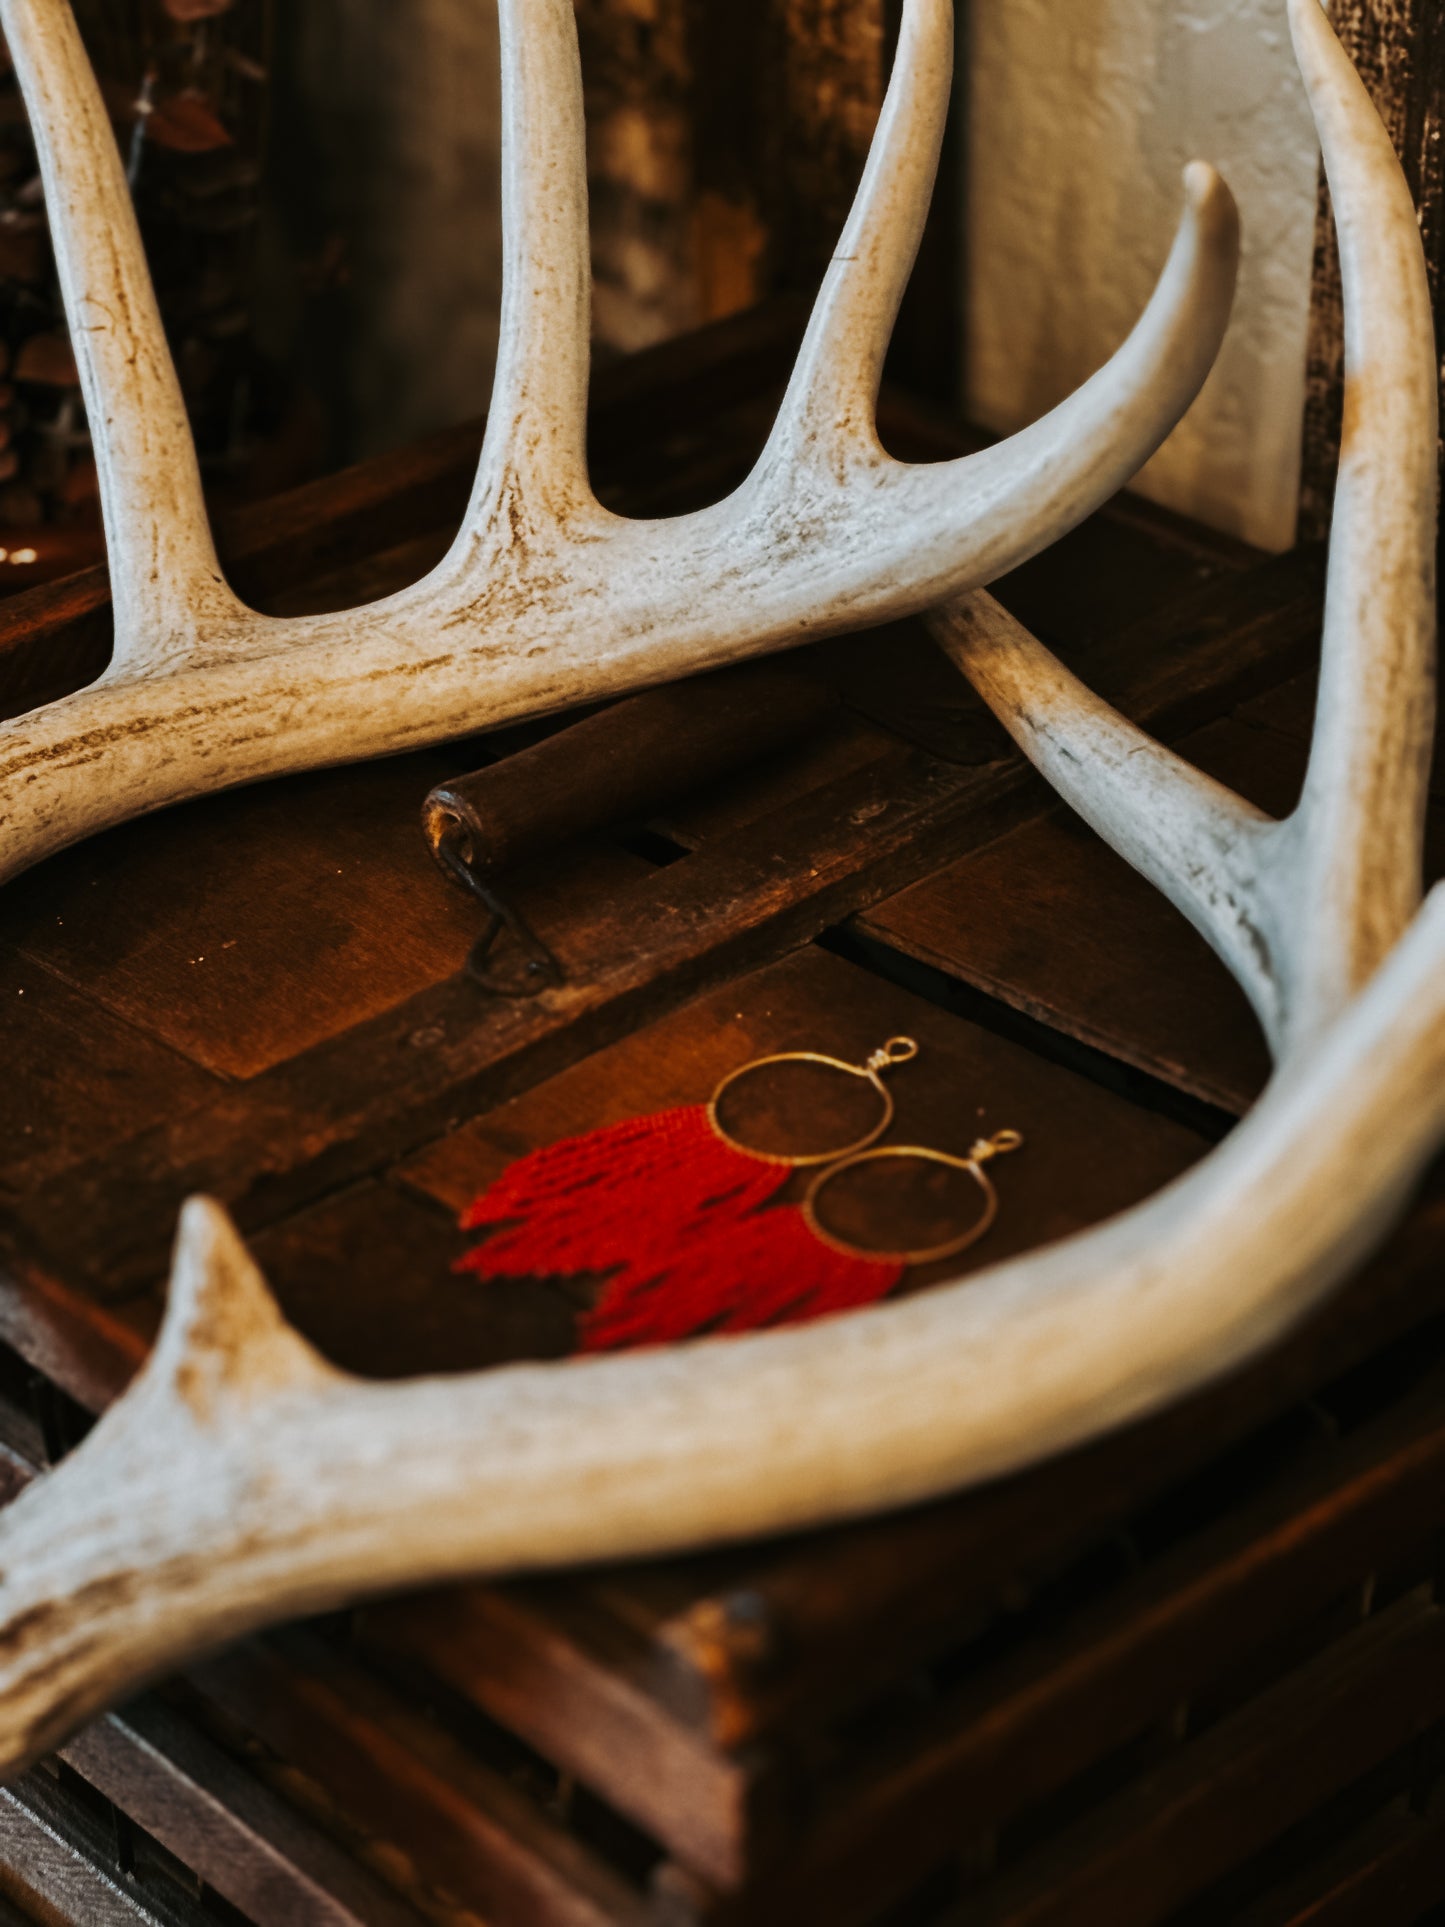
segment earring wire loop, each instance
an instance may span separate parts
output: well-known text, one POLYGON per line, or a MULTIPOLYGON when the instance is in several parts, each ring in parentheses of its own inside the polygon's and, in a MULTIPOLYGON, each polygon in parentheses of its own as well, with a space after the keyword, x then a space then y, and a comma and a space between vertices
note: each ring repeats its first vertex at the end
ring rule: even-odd
POLYGON ((801 1167, 833 1164, 867 1150, 888 1128, 894 1119, 894 1102, 883 1082, 884 1073, 916 1058, 920 1046, 910 1037, 892 1037, 860 1066, 822 1053, 807 1051, 782 1052, 752 1060, 729 1073, 716 1087, 706 1107, 708 1121, 715 1134, 730 1147, 765 1162, 801 1167), (823 1065, 867 1082, 880 1094, 884 1112, 875 1127, 863 1136, 843 1146, 803 1155, 764 1152, 744 1143, 723 1127, 718 1109, 725 1092, 741 1077, 764 1066, 787 1062, 805 1062, 823 1065))

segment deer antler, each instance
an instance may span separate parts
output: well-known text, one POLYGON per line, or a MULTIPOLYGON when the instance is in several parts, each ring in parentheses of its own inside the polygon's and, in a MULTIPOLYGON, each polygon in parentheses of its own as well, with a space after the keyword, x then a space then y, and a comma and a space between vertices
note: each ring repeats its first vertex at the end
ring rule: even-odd
POLYGON ((1061 407, 1012 440, 955 463, 910 468, 884 456, 873 425, 880 365, 926 215, 950 91, 951 0, 907 0, 895 71, 853 211, 823 286, 771 439, 748 481, 717 506, 669 521, 624 521, 601 508, 588 485, 584 446, 590 284, 581 89, 571 0, 502 0, 505 283, 500 356, 485 443, 464 524, 444 561, 415 586, 357 611, 282 621, 249 612, 224 583, 208 530, 197 464, 113 137, 66 0, 0 0, 0 16, 34 125, 61 281, 96 450, 114 594, 116 653, 98 684, 0 728, 0 879, 98 828, 191 795, 299 768, 395 751, 900 615, 991 579, 1057 538, 1132 476, 1183 414, 1213 364, 1232 302, 1238 229, 1230 193, 1209 168, 1190 168, 1183 226, 1152 303, 1115 359, 1061 407))
POLYGON ((1223 1147, 1152 1200, 1085 1235, 912 1298, 808 1326, 636 1354, 397 1384, 362 1383, 332 1369, 291 1331, 219 1207, 194 1199, 183 1211, 167 1318, 148 1366, 80 1448, 0 1517, 0 1769, 13 1770, 142 1679, 252 1626, 404 1584, 668 1549, 855 1515, 1005 1472, 1154 1408, 1247 1357, 1350 1271, 1384 1232, 1445 1129, 1445 887, 1414 916, 1433 609, 1433 337, 1409 200, 1372 108, 1313 0, 1288 3, 1335 190, 1351 319, 1347 442, 1333 558, 1321 713, 1301 812, 1276 826, 1142 738, 985 603, 952 611, 943 633, 1045 771, 1207 930, 1254 997, 1285 1057, 1263 1100, 1223 1147))
POLYGON ((1288 0, 1295 43, 1320 134, 1339 232, 1346 303, 1346 430, 1334 513, 1318 708, 1306 781, 1297 810, 1282 823, 1272 820, 1162 747, 1085 688, 1052 654, 984 593, 958 599, 929 619, 936 637, 1054 787, 1106 840, 1176 904, 1212 943, 1250 997, 1278 1057, 1303 1051, 1329 1026, 1398 940, 1420 903, 1423 836, 1434 716, 1438 406, 1430 295, 1416 214, 1389 138, 1316 0, 1288 0))

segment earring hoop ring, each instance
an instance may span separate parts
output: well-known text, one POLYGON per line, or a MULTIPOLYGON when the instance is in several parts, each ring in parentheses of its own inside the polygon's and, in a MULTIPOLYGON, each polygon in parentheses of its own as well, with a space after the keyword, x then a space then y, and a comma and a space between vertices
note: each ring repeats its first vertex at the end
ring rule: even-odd
POLYGON ((859 1066, 832 1056, 810 1051, 782 1052, 752 1060, 732 1071, 717 1085, 706 1107, 707 1120, 716 1135, 732 1148, 765 1162, 803 1167, 834 1164, 838 1159, 848 1159, 874 1145, 893 1122, 894 1102, 882 1079, 885 1072, 917 1057, 920 1046, 911 1037, 893 1037, 859 1066), (764 1066, 786 1062, 804 1062, 822 1065, 870 1083, 882 1100, 883 1112, 877 1124, 863 1136, 844 1146, 804 1155, 764 1152, 746 1144, 727 1130, 720 1120, 719 1105, 728 1089, 743 1076, 764 1066))
POLYGON ((1019 1131, 1008 1129, 975 1143, 965 1158, 925 1146, 878 1146, 851 1153, 819 1174, 812 1182, 800 1208, 811 1231, 820 1241, 844 1255, 907 1266, 923 1265, 957 1255, 981 1239, 991 1227, 1000 1211, 998 1193, 983 1166, 993 1158, 1019 1149, 1024 1141, 1019 1131), (903 1251, 880 1251, 845 1240, 827 1229, 819 1217, 818 1202, 823 1192, 843 1172, 869 1162, 909 1157, 965 1171, 979 1187, 985 1203, 981 1217, 961 1235, 935 1246, 903 1251))

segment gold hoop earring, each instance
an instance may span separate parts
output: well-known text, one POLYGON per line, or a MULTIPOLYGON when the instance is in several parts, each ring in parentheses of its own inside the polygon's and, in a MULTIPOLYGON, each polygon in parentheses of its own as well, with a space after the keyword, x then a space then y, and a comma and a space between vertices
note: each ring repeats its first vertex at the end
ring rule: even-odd
POLYGON ((715 1135, 731 1148, 762 1162, 798 1167, 832 1164, 841 1159, 849 1159, 874 1145, 894 1121, 894 1102, 882 1079, 885 1072, 911 1061, 920 1051, 915 1039, 894 1036, 859 1065, 816 1052, 798 1051, 779 1053, 753 1060, 728 1073, 716 1087, 706 1107, 707 1121, 715 1135), (745 1076, 763 1067, 788 1062, 803 1062, 822 1065, 870 1083, 882 1099, 883 1110, 879 1121, 867 1134, 841 1147, 802 1155, 765 1152, 743 1142, 728 1131, 720 1119, 719 1106, 726 1092, 745 1076))
POLYGON ((1005 1128, 990 1138, 976 1141, 965 1158, 921 1146, 881 1146, 850 1153, 815 1177, 800 1207, 810 1230, 820 1241, 846 1256, 905 1266, 923 1265, 956 1255, 981 1239, 995 1222, 1000 1206, 997 1192, 984 1167, 990 1160, 1020 1149, 1024 1141, 1019 1131, 1005 1128), (981 1190, 985 1205, 980 1219, 960 1236, 931 1248, 902 1251, 879 1251, 848 1241, 826 1227, 819 1214, 819 1200, 830 1185, 846 1171, 871 1161, 912 1158, 945 1165, 966 1172, 981 1190))

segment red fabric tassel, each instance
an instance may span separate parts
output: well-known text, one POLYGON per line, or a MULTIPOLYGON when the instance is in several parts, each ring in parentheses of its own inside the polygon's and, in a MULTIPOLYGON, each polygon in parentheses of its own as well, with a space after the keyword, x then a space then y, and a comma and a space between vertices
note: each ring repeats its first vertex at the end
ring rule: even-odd
POLYGON ((710 1126, 705 1107, 691 1106, 634 1119, 547 1146, 518 1160, 464 1213, 462 1229, 500 1227, 456 1267, 488 1276, 553 1276, 606 1271, 643 1259, 656 1245, 670 1250, 680 1237, 710 1238, 715 1228, 768 1200, 791 1176, 790 1166, 749 1156, 727 1145, 710 1126))
POLYGON ((872 1260, 843 1254, 817 1239, 796 1207, 782 1206, 749 1215, 626 1266, 608 1282, 600 1299, 581 1324, 581 1350, 591 1352, 678 1341, 707 1332, 737 1332, 802 1321, 874 1303, 898 1286, 905 1267, 894 1260, 872 1260))

